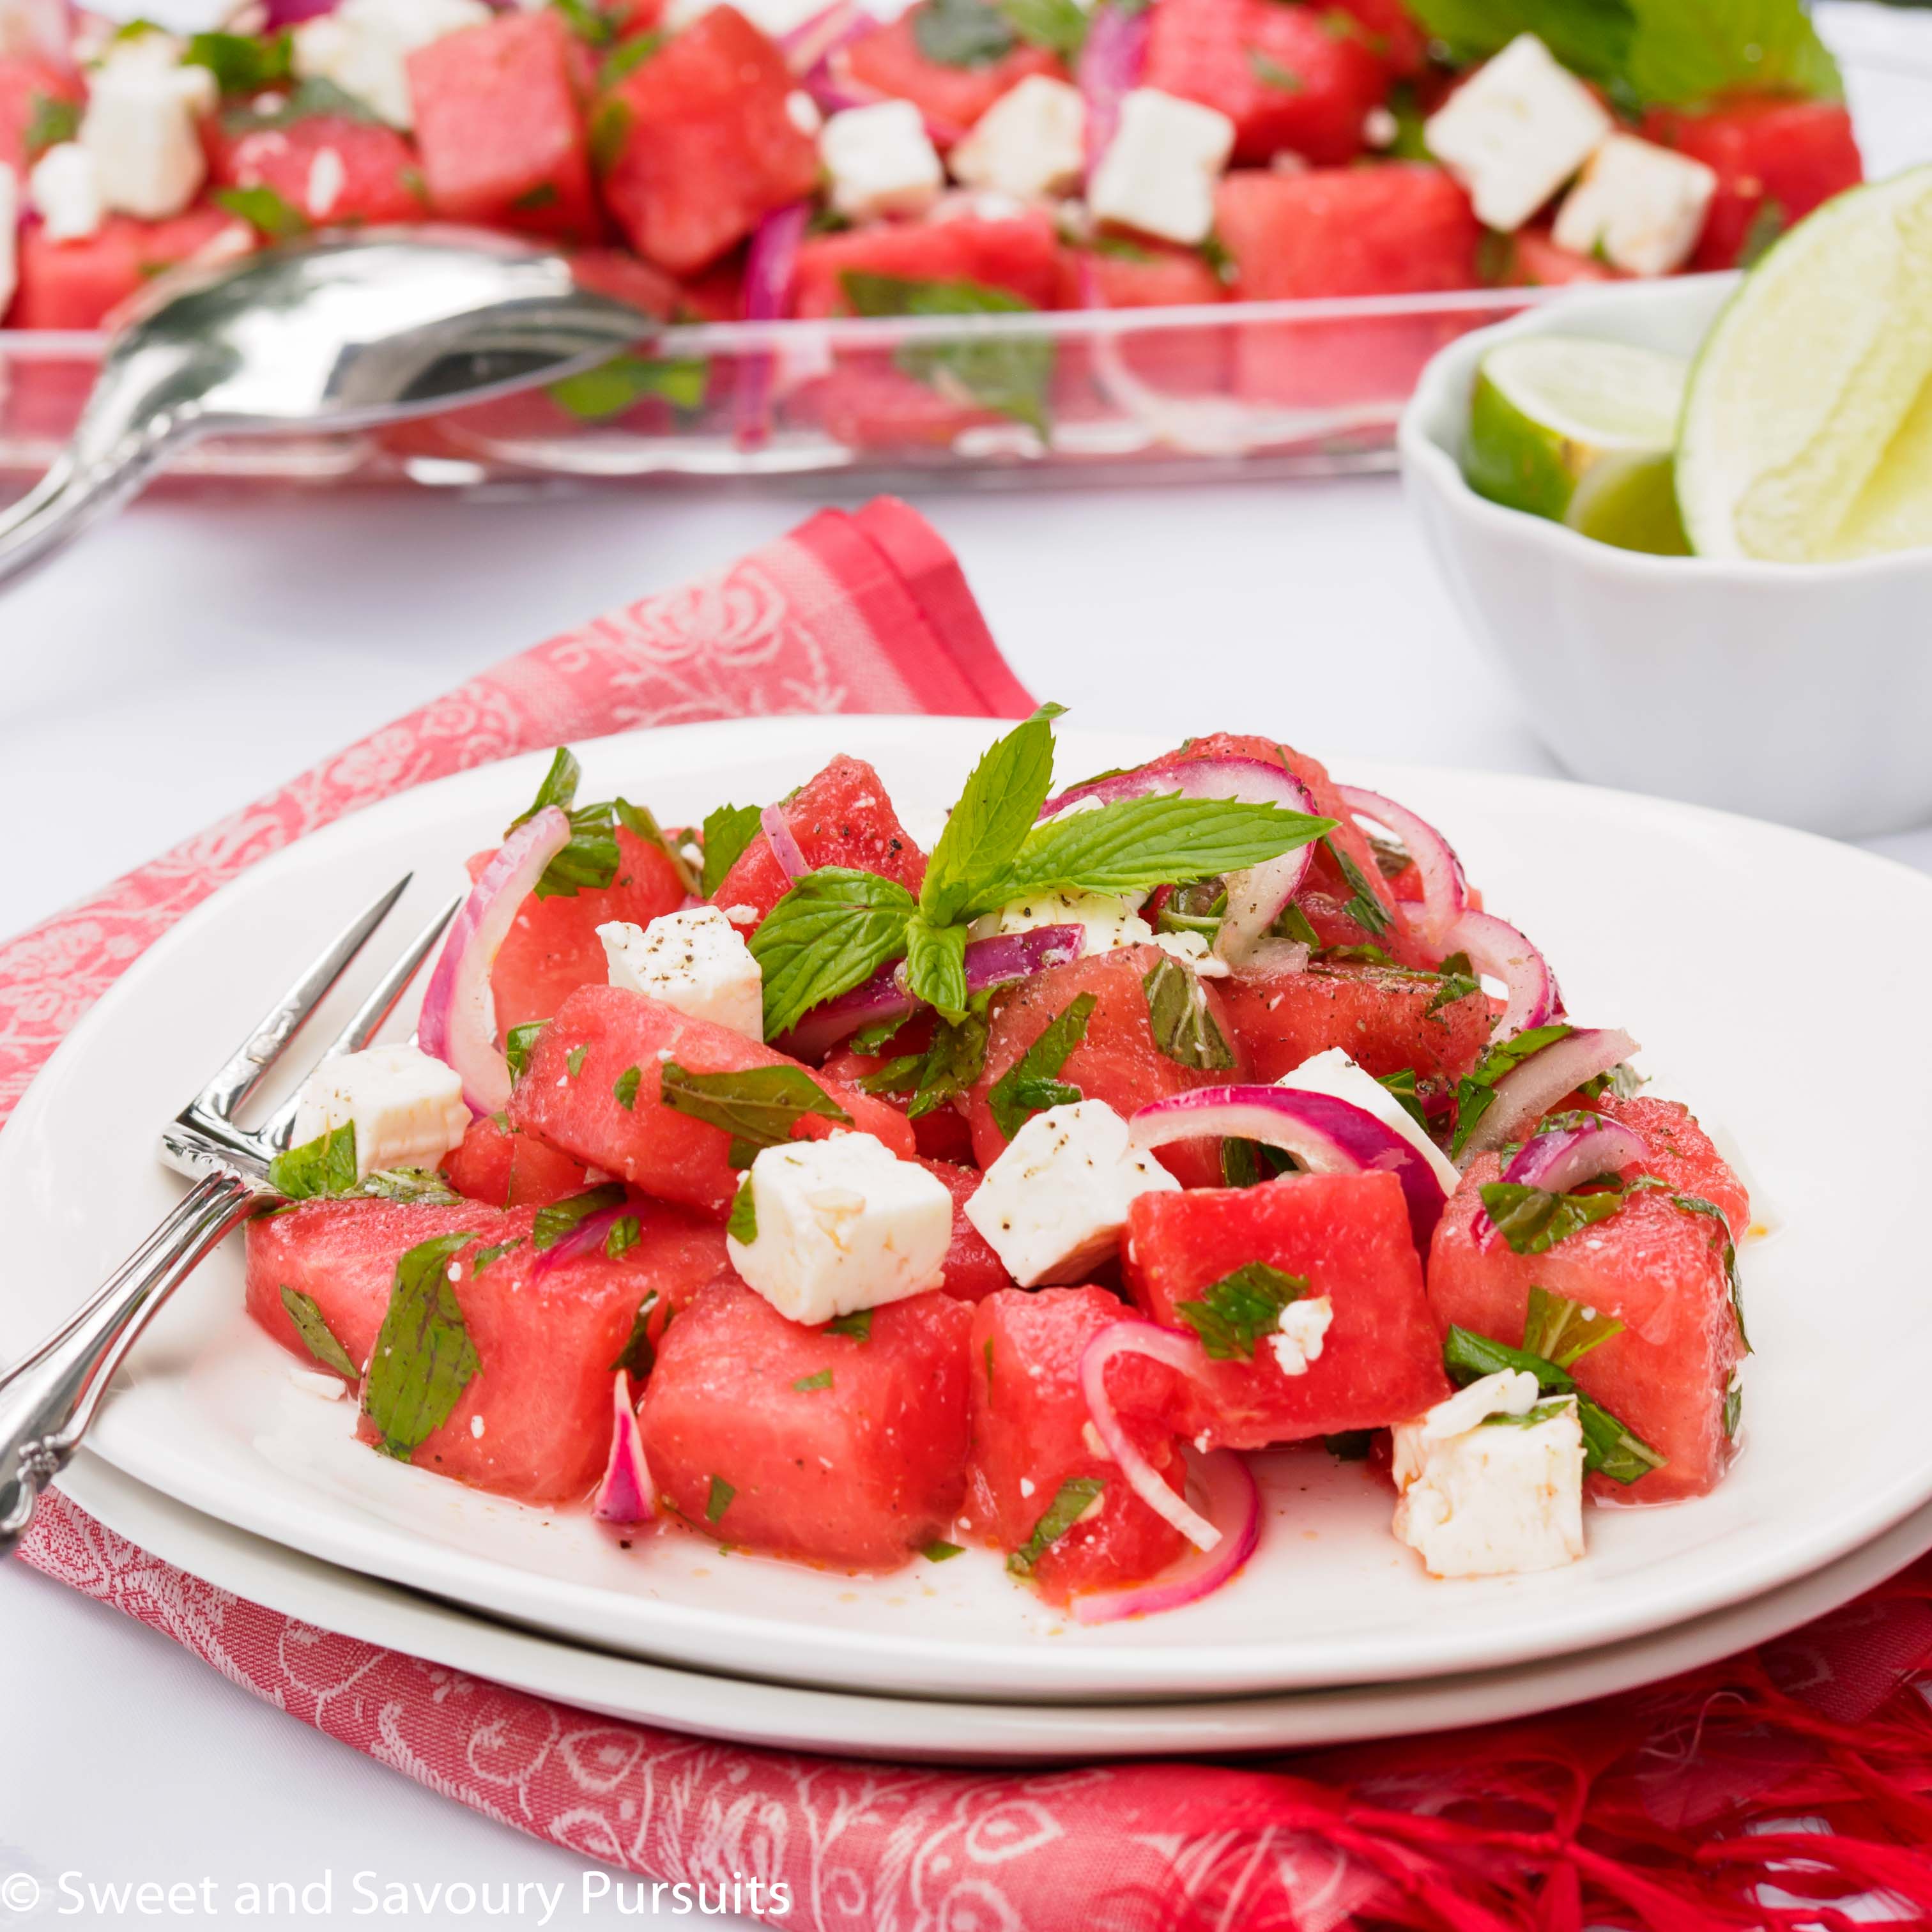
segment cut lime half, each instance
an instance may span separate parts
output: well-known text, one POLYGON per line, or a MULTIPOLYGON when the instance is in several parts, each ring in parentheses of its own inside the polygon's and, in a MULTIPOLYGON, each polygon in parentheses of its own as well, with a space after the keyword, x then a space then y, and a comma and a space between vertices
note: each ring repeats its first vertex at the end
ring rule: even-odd
POLYGON ((1485 356, 1478 373, 1463 468, 1469 484, 1480 494, 1506 506, 1559 520, 1568 518, 1580 487, 1604 463, 1656 464, 1670 457, 1683 399, 1686 366, 1676 358, 1617 343, 1565 336, 1531 335, 1503 344, 1485 356))

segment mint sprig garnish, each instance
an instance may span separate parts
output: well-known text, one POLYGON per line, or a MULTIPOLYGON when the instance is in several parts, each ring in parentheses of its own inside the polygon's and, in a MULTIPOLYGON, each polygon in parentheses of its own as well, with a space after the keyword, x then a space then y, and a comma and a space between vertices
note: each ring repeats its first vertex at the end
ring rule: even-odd
POLYGON ((701 827, 703 860, 700 891, 707 898, 715 896, 728 874, 760 830, 760 809, 756 806, 739 807, 728 804, 721 806, 706 815, 701 827))
POLYGON ((1030 836, 1052 788, 1054 756, 1052 722, 1064 714, 1064 707, 1049 703, 989 748, 974 766, 931 855, 920 897, 920 914, 936 926, 952 922, 1000 880, 1030 836))
POLYGON ((904 886, 871 872, 848 868, 826 868, 808 874, 791 886, 754 932, 748 945, 763 975, 764 1027, 768 1039, 788 1031, 814 1007, 863 983, 884 964, 904 954, 915 902, 904 886))
POLYGON ((446 1420, 482 1366, 448 1276, 451 1259, 480 1238, 474 1231, 451 1233, 423 1243, 405 1252, 398 1264, 389 1304, 372 1354, 364 1386, 363 1409, 380 1436, 382 1451, 404 1461, 446 1420))

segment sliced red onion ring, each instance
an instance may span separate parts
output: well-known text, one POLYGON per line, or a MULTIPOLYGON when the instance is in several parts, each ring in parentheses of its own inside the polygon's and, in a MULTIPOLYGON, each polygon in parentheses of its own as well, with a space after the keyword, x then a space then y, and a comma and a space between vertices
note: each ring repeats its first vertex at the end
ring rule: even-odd
POLYGON ((794 74, 808 77, 836 51, 878 26, 880 22, 853 0, 836 0, 776 39, 794 74))
POLYGON ((1515 927, 1486 912, 1466 910, 1448 930, 1444 941, 1448 950, 1466 952, 1477 974, 1502 980, 1508 989, 1508 1003, 1492 1037, 1499 1042, 1549 1023, 1563 1015, 1563 1003, 1552 970, 1534 945, 1515 927))
MULTIPOLYGON (((863 985, 814 1010, 794 1029, 773 1044, 794 1059, 816 1060, 862 1028, 893 1018, 909 1018, 919 1006, 902 983, 898 963, 884 968, 863 985)), ((1025 978, 1080 956, 1084 929, 1071 925, 1043 927, 972 942, 964 950, 964 965, 968 991, 975 993, 1012 980, 1025 978)))
POLYGON ((1123 100, 1138 83, 1144 64, 1150 22, 1147 11, 1102 3, 1094 8, 1075 76, 1085 104, 1084 146, 1086 172, 1090 180, 1118 131, 1123 100))
MULTIPOLYGON (((1552 1194, 1565 1193, 1584 1182, 1640 1162, 1648 1157, 1648 1149, 1639 1135, 1622 1124, 1605 1121, 1590 1126, 1564 1129, 1534 1135, 1510 1161, 1501 1176, 1503 1182, 1536 1188, 1552 1194)), ((1479 1246, 1491 1246, 1499 1232, 1485 1209, 1478 1208, 1472 1227, 1479 1246)))
POLYGON ((639 1424, 630 1399, 628 1372, 620 1370, 613 1377, 614 1423, 612 1442, 605 1469, 593 1499, 592 1514, 598 1520, 619 1526, 652 1520, 655 1514, 651 1481, 639 1424))
POLYGON ((1220 1532, 1220 1540, 1210 1552, 1190 1550, 1160 1576, 1142 1584, 1076 1596, 1070 1606, 1076 1622, 1091 1625, 1171 1610, 1201 1600, 1228 1582, 1244 1565, 1258 1543, 1262 1517, 1261 1491, 1244 1456, 1229 1449, 1189 1458, 1210 1521, 1220 1532))
POLYGON ((1586 1082, 1614 1067, 1638 1052, 1637 1042, 1622 1030, 1576 1030, 1533 1053, 1495 1082, 1494 1098, 1465 1143, 1463 1166, 1477 1153, 1492 1150, 1518 1138, 1521 1132, 1586 1082))
POLYGON ((334 10, 340 0, 266 0, 266 26, 270 32, 275 31, 334 10))
POLYGON ((418 1039, 422 1050, 449 1065, 463 1078, 464 1100, 477 1116, 498 1112, 507 1104, 513 1086, 508 1064, 496 1043, 497 1024, 490 976, 496 957, 523 904, 551 861, 570 841, 573 829, 566 812, 548 806, 512 832, 484 870, 450 929, 429 982, 418 1019, 418 1039))
POLYGON ((1465 872, 1453 848, 1426 820, 1386 796, 1352 786, 1337 787, 1341 800, 1353 817, 1372 820, 1396 835, 1418 867, 1424 893, 1418 920, 1414 907, 1402 908, 1424 943, 1443 952, 1455 950, 1445 944, 1450 929, 1468 908, 1465 872))
MULTIPOLYGON (((1317 817, 1307 790, 1282 767, 1258 760, 1230 757, 1202 759, 1118 774, 1070 789, 1048 800, 1041 808, 1040 818, 1052 818, 1078 801, 1092 797, 1106 803, 1145 796, 1174 796, 1270 804, 1317 817)), ((1232 964, 1246 959, 1287 906, 1305 879, 1314 848, 1311 844, 1228 878, 1228 910, 1214 945, 1216 955, 1232 964)))
POLYGON ((1415 1243, 1424 1252, 1448 1199, 1442 1180, 1415 1144, 1367 1110, 1330 1095, 1287 1087, 1246 1084, 1195 1089, 1153 1102, 1136 1112, 1129 1124, 1135 1145, 1150 1150, 1174 1141, 1207 1136, 1250 1139, 1285 1149, 1312 1172, 1321 1173, 1394 1172, 1401 1182, 1415 1243))
POLYGON ((772 804, 762 809, 760 818, 760 828, 766 838, 774 856, 789 883, 796 883, 811 870, 779 806, 772 804))
POLYGON ((1105 1384, 1108 1364, 1123 1355, 1137 1355, 1159 1362, 1193 1381, 1203 1379, 1208 1359, 1198 1340, 1144 1320, 1123 1318, 1096 1332, 1082 1351, 1078 1372, 1094 1424, 1108 1454, 1117 1463, 1136 1496, 1202 1553, 1215 1551, 1226 1540, 1222 1530, 1194 1510, 1169 1485, 1133 1442, 1115 1412, 1105 1384))
POLYGON ((549 1247, 536 1251, 530 1273, 532 1286, 555 1268, 581 1255, 600 1249, 614 1224, 629 1210, 627 1204, 621 1204, 586 1216, 549 1247))
MULTIPOLYGON (((754 322, 782 320, 788 314, 799 249, 809 220, 810 204, 802 200, 770 212, 760 221, 747 251, 743 296, 746 320, 754 322)), ((760 447, 770 439, 776 360, 772 353, 760 352, 746 356, 741 364, 735 395, 736 435, 740 448, 760 447)))

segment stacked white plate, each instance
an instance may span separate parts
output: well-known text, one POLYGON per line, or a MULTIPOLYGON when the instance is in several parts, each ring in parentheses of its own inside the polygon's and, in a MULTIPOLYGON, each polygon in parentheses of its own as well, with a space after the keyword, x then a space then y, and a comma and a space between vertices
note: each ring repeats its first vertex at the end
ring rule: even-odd
MULTIPOLYGON (((621 1549, 581 1515, 525 1509, 376 1456, 353 1442, 351 1406, 318 1400, 242 1312, 240 1253, 231 1245, 179 1294, 137 1348, 64 1487, 76 1502, 160 1556, 290 1615, 598 1711, 742 1740, 898 1756, 1010 1758, 1273 1748, 1480 1721, 1630 1688, 1755 1642, 1844 1601, 1932 1544, 1932 1439, 1918 1423, 1932 1360, 1932 1304, 1916 1214, 1932 1158, 1932 1034, 1915 1021, 1932 943, 1932 881, 1852 848, 1697 809, 1537 780, 1424 769, 1352 766, 1345 776, 1401 798, 1444 829, 1492 907, 1532 932, 1558 968, 1572 1015, 1633 1032, 1654 1093, 1684 1100, 1742 1148, 1767 1234, 1748 1244, 1742 1264, 1755 1353, 1745 1367, 1744 1454, 1714 1496, 1670 1508, 1592 1510, 1585 1561, 1549 1575, 1450 1583, 1432 1581, 1389 1534, 1390 1494, 1365 1468, 1300 1451, 1258 1460, 1268 1506, 1261 1550, 1234 1582, 1205 1601, 1159 1618, 1088 1630, 1042 1606, 986 1551, 877 1578, 836 1575, 719 1550, 683 1532, 621 1549)), ((0 1140, 0 1214, 14 1242, 0 1359, 16 1356, 72 1310, 164 1210, 180 1186, 154 1160, 155 1133, 325 936, 387 881, 416 872, 394 929, 442 899, 536 789, 541 757, 465 773, 357 814, 252 868, 147 952, 55 1055, 0 1140)), ((872 760, 909 820, 942 812, 995 728, 982 722, 851 718, 710 724, 583 746, 585 795, 641 797, 669 823, 788 790, 839 749, 872 760)), ((1064 776, 1133 764, 1164 748, 1159 740, 1062 731, 1064 776)))

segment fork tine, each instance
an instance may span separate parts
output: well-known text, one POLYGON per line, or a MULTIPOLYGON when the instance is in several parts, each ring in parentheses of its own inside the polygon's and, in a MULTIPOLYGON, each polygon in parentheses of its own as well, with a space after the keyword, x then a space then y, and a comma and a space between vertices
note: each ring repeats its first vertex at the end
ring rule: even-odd
MULTIPOLYGON (((368 994, 360 1006, 319 1058, 317 1064, 362 1050, 374 1038, 462 904, 465 896, 459 895, 449 900, 432 918, 368 994)), ((296 1113, 298 1096, 292 1096, 260 1130, 261 1137, 277 1150, 285 1150, 296 1113)))
POLYGON ((296 1032, 324 998, 407 889, 414 874, 407 872, 360 914, 257 1024, 248 1038, 204 1088, 191 1106, 226 1122, 279 1058, 296 1032))

